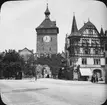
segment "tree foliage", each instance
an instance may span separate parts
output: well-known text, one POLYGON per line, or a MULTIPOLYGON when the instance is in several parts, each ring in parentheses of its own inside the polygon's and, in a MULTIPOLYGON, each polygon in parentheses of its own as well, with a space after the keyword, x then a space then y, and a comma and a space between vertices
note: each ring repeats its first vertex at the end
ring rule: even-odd
POLYGON ((24 64, 23 58, 20 57, 19 53, 14 50, 9 50, 7 51, 6 51, 0 55, 0 60, 1 60, 0 64, 1 70, 0 68, 1 73, 0 71, 2 77, 3 76, 6 78, 14 77, 18 74, 17 73, 21 72, 24 64))

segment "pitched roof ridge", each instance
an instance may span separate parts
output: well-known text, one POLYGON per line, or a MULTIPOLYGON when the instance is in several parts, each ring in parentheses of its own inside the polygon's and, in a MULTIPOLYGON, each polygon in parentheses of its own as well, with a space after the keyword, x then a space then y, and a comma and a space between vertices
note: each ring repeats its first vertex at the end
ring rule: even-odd
POLYGON ((89 26, 95 27, 96 28, 94 24, 89 20, 87 21, 89 22, 84 23, 84 24, 79 30, 79 32, 88 27, 89 26))
POLYGON ((24 47, 21 51, 20 49, 19 52, 24 51, 22 50, 26 49, 33 54, 33 51, 28 49, 26 46, 25 49, 24 47))
POLYGON ((37 28, 48 28, 46 27, 51 28, 55 28, 56 26, 56 21, 50 21, 52 20, 48 18, 48 19, 45 18, 42 22, 37 28))

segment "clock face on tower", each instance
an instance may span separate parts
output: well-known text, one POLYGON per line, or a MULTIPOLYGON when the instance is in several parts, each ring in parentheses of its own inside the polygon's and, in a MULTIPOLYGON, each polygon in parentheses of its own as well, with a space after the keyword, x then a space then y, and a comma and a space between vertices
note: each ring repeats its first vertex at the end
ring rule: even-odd
POLYGON ((50 42, 51 38, 51 37, 46 35, 46 36, 43 37, 44 42, 50 42))

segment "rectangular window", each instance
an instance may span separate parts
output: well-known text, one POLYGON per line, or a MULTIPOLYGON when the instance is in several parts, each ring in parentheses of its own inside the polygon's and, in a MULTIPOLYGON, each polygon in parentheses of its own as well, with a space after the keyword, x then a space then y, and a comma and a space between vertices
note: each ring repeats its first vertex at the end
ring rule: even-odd
POLYGON ((85 54, 90 54, 90 48, 85 48, 83 49, 84 53, 85 54))
POLYGON ((98 49, 94 48, 93 51, 94 54, 100 54, 101 53, 101 49, 96 48, 98 49))
POLYGON ((88 54, 88 49, 85 49, 85 54, 88 54))
POLYGON ((86 58, 82 58, 82 63, 83 65, 87 65, 87 59, 86 58))
POLYGON ((95 50, 95 54, 98 54, 98 50, 95 50))
POLYGON ((105 45, 105 51, 107 51, 107 42, 105 45))
POLYGON ((96 59, 98 58, 94 59, 94 65, 100 65, 100 59, 96 59))
POLYGON ((105 60, 106 66, 107 64, 107 58, 106 56, 105 60))

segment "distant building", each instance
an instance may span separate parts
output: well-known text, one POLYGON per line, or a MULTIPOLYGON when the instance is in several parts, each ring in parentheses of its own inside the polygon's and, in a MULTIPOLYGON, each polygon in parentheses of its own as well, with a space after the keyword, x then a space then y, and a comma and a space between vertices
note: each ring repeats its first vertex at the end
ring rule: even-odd
POLYGON ((45 18, 41 24, 36 28, 37 36, 37 45, 36 43, 37 47, 37 51, 36 49, 37 52, 36 52, 39 56, 45 54, 57 54, 57 35, 59 32, 59 30, 57 26, 56 25, 56 21, 51 21, 50 18, 50 12, 48 8, 48 4, 46 10, 44 13, 45 14, 45 18))
POLYGON ((72 26, 71 33, 68 37, 67 35, 67 39, 66 43, 67 45, 66 49, 68 54, 69 64, 70 67, 74 67, 73 72, 73 79, 80 80, 88 80, 93 74, 97 74, 97 75, 100 81, 101 77, 104 81, 105 75, 105 71, 104 66, 105 66, 104 49, 104 44, 107 38, 107 36, 106 32, 104 33, 102 26, 101 29, 100 34, 94 24, 89 20, 87 21, 89 22, 84 23, 84 24, 78 31, 75 15, 73 17, 73 21, 72 26), (78 70, 77 68, 79 68, 79 72, 78 70))
POLYGON ((31 56, 34 56, 33 50, 30 50, 26 48, 25 48, 21 50, 19 50, 19 54, 22 58, 23 56, 24 61, 27 62, 31 56))

